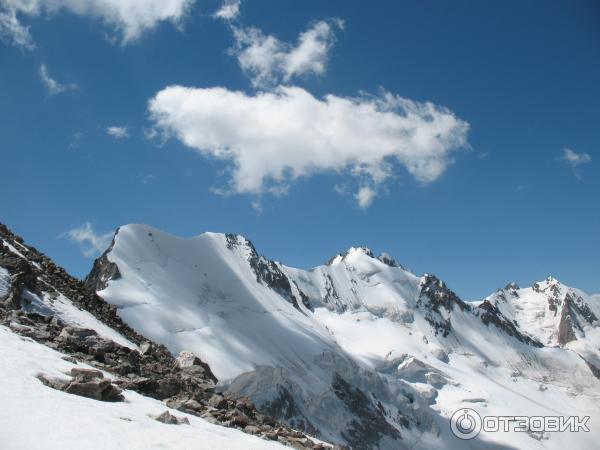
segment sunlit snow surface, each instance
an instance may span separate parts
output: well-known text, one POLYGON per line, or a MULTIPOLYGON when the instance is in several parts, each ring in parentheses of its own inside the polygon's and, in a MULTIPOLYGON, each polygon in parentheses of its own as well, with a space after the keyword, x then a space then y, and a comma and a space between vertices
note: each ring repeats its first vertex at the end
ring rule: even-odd
MULTIPOLYGON (((53 449, 70 450, 137 449, 141 450, 154 449, 227 449, 236 450, 259 449, 285 449, 279 444, 268 442, 236 430, 213 425, 197 417, 177 411, 169 410, 178 417, 187 417, 191 425, 169 425, 155 421, 151 416, 156 416, 168 409, 162 402, 142 396, 132 391, 124 391, 126 402, 116 403, 102 402, 58 391, 45 386, 35 377, 39 373, 44 373, 52 377, 66 378, 74 364, 61 359, 61 354, 42 345, 14 334, 7 328, 0 326, 0 348, 2 352, 0 368, 0 397, 2 404, 0 411, 0 448, 8 450, 42 450, 53 449)), ((81 364, 76 367, 87 367, 81 364)))
MULTIPOLYGON (((307 271, 279 266, 290 279, 295 294, 300 288, 308 297, 315 311, 293 305, 274 290, 259 282, 248 262, 249 248, 243 245, 228 247, 225 235, 208 233, 189 239, 177 238, 147 226, 131 225, 120 228, 108 258, 118 266, 121 275, 99 294, 119 308, 119 315, 139 332, 166 345, 174 353, 189 348, 209 364, 224 386, 253 398, 260 405, 274 398, 278 384, 289 389, 305 417, 309 417, 325 440, 341 440, 339 429, 351 419, 332 393, 331 382, 335 372, 366 392, 374 392, 388 411, 405 411, 397 393, 410 387, 419 397, 414 414, 426 413, 420 426, 402 430, 403 442, 381 441, 381 448, 413 447, 476 448, 539 448, 556 449, 569 445, 592 449, 600 439, 600 384, 574 349, 593 356, 598 349, 597 326, 586 329, 586 336, 564 348, 551 346, 539 349, 525 344, 481 320, 469 311, 441 309, 440 316, 451 320, 452 332, 446 337, 436 334, 417 305, 422 278, 398 267, 390 267, 358 247, 334 259, 330 264, 307 271), (460 407, 471 407, 483 415, 590 415, 590 433, 548 433, 539 440, 526 433, 485 433, 468 443, 451 436, 447 419, 460 407), (415 357, 446 380, 442 385, 413 376, 411 365, 415 357)), ((553 324, 535 320, 546 300, 523 291, 523 304, 506 306, 506 317, 522 322, 522 331, 546 344, 553 324)), ((585 296, 597 306, 597 299, 585 296)))

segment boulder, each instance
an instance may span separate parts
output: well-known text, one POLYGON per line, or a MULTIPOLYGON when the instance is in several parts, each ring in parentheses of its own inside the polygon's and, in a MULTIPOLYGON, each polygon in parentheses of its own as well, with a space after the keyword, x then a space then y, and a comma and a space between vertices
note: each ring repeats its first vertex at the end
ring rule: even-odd
POLYGON ((100 380, 104 378, 103 373, 99 370, 80 368, 71 368, 71 375, 76 382, 80 382, 84 383, 96 380, 100 380))
POLYGON ((37 377, 43 384, 54 389, 63 391, 66 389, 70 382, 69 380, 53 377, 47 375, 42 373, 38 373, 37 377))
POLYGON ((212 372, 208 365, 190 351, 182 351, 176 360, 179 368, 187 375, 194 376, 204 379, 209 379, 216 383, 217 379, 212 372))
POLYGON ((108 380, 101 380, 99 381, 94 381, 82 382, 74 381, 69 384, 65 390, 65 392, 101 401, 114 402, 125 401, 120 389, 108 380))
POLYGON ((154 417, 154 419, 160 422, 167 424, 172 424, 176 425, 185 424, 189 425, 189 421, 188 418, 179 418, 173 415, 167 410, 158 416, 154 417))

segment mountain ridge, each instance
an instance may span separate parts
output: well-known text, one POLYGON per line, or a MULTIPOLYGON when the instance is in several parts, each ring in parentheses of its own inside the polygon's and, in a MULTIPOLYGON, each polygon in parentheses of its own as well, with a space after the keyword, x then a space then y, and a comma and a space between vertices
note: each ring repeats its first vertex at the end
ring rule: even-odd
MULTIPOLYGON (((327 264, 306 270, 292 268, 261 256, 251 242, 241 235, 206 233, 190 238, 178 238, 146 225, 121 226, 113 249, 104 256, 118 267, 122 278, 111 280, 99 294, 119 309, 120 315, 135 328, 163 343, 175 353, 185 347, 195 350, 215 372, 223 390, 251 397, 261 411, 268 411, 290 425, 316 434, 325 440, 357 448, 396 448, 402 441, 404 446, 454 444, 447 431, 447 407, 462 405, 453 398, 469 403, 467 393, 485 386, 486 392, 497 392, 488 379, 478 378, 478 386, 472 381, 482 369, 495 384, 522 383, 526 407, 535 410, 545 401, 531 390, 542 386, 558 398, 577 395, 579 408, 589 408, 588 397, 598 393, 597 338, 595 321, 573 328, 576 339, 550 346, 529 322, 520 323, 509 308, 492 296, 479 302, 464 302, 434 275, 417 276, 399 265, 380 260, 366 247, 352 247, 345 253, 334 256, 327 264), (458 369, 472 373, 467 379, 458 369)), ((576 312, 562 322, 574 322, 582 315, 576 312)), ((552 436, 550 449, 561 442, 561 437, 552 436)), ((506 386, 499 395, 514 396, 506 386)), ((503 402, 488 396, 487 404, 503 402)), ((585 303, 596 301, 586 295, 585 303)), ((553 410, 549 403, 543 413, 553 410)), ((516 438, 515 446, 524 444, 516 438)))
MULTIPOLYGON (((169 407, 254 433, 266 439, 271 435, 286 445, 324 446, 293 429, 348 448, 382 450, 402 448, 463 448, 464 443, 450 433, 449 418, 459 408, 476 408, 481 415, 586 415, 598 420, 596 403, 600 395, 600 299, 564 285, 550 277, 525 289, 511 283, 478 302, 464 302, 443 281, 431 274, 415 275, 386 255, 378 257, 364 247, 353 247, 326 264, 307 270, 293 268, 261 256, 250 240, 236 234, 204 233, 191 238, 180 238, 146 225, 121 226, 109 247, 95 262, 86 280, 77 280, 1 226, 2 245, 0 259, 0 321, 11 330, 112 373, 130 373, 131 379, 116 378, 119 387, 164 399, 169 407), (110 349, 104 362, 95 360, 99 348, 110 349), (287 425, 273 429, 268 415, 287 425), (177 360, 192 361, 192 371, 177 360), (154 351, 160 361, 150 363, 154 351), (149 376, 140 380, 140 369, 149 376), (248 398, 249 404, 233 400, 248 398)), ((590 433, 574 435, 542 432, 483 434, 474 441, 478 448, 522 448, 559 449, 575 438, 581 448, 589 447, 599 437, 593 428, 590 433)), ((71 390, 64 382, 43 378, 48 386, 71 390)))

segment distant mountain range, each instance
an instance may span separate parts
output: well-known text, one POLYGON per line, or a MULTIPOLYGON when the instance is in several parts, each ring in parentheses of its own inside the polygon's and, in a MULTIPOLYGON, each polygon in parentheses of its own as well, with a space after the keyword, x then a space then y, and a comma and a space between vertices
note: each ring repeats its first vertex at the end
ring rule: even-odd
MULTIPOLYGON (((598 400, 600 396, 600 298, 564 285, 552 277, 523 289, 512 283, 478 302, 464 302, 434 275, 416 276, 385 253, 376 257, 367 247, 353 248, 310 270, 294 269, 260 255, 249 240, 239 235, 207 233, 189 239, 176 237, 145 225, 126 225, 117 230, 112 243, 82 282, 74 280, 4 227, 1 231, 0 296, 4 303, 4 322, 12 332, 28 335, 16 325, 17 312, 57 318, 66 326, 94 329, 102 337, 141 353, 144 348, 162 348, 161 358, 172 358, 179 372, 147 376, 104 362, 106 371, 119 375, 115 382, 127 398, 129 389, 165 401, 173 409, 238 429, 262 438, 249 437, 262 445, 269 439, 297 448, 321 448, 329 443, 353 449, 506 448, 593 448, 600 440, 598 400), (483 432, 470 442, 461 440, 451 433, 450 419, 455 411, 470 407, 482 416, 590 416, 590 432, 564 433, 530 430, 523 432, 483 432), (166 378, 182 384, 181 352, 194 360, 201 388, 146 387, 140 377, 159 384, 166 378), (248 412, 222 406, 222 416, 211 410, 224 399, 250 398, 248 412), (185 404, 192 400, 200 403, 195 412, 185 404)), ((64 352, 64 346, 31 333, 34 340, 64 352)), ((177 440, 179 427, 172 427, 170 439, 177 440)), ((247 448, 261 448, 251 442, 247 448)))

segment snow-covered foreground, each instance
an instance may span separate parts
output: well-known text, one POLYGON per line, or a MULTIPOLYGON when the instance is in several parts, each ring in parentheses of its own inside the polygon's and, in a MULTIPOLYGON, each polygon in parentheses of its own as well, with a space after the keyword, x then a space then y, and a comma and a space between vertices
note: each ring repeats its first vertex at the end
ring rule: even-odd
MULTIPOLYGON (((156 416, 168 409, 162 402, 145 397, 131 391, 124 391, 126 401, 121 403, 107 403, 69 394, 46 387, 35 377, 39 373, 65 378, 75 365, 62 359, 60 353, 26 338, 13 334, 8 328, 0 326, 0 440, 0 446, 3 450, 94 449, 224 449, 240 450, 255 449, 278 449, 286 448, 274 442, 268 442, 236 430, 211 424, 197 417, 177 411, 169 410, 178 417, 187 417, 191 425, 169 425, 158 422, 149 416, 156 416)), ((80 363, 77 367, 88 367, 80 363)))
POLYGON ((598 299, 549 280, 514 296, 509 289, 478 303, 464 303, 433 276, 416 276, 395 263, 387 254, 376 258, 368 249, 355 248, 310 271, 289 268, 259 256, 252 245, 241 236, 208 233, 189 239, 177 238, 145 225, 122 226, 105 258, 118 267, 119 273, 99 295, 119 308, 119 315, 139 332, 166 345, 174 353, 189 348, 208 363, 225 388, 251 397, 263 410, 294 426, 314 432, 328 441, 345 443, 358 448, 508 448, 559 449, 570 444, 582 449, 593 448, 600 440, 600 382, 588 364, 599 362, 598 299), (589 416, 590 433, 482 433, 475 441, 463 442, 450 433, 449 420, 454 410, 470 406, 482 415, 566 415, 589 416))

